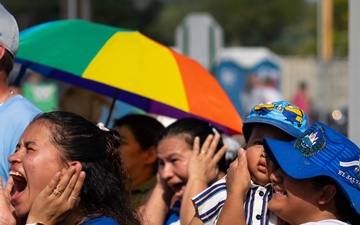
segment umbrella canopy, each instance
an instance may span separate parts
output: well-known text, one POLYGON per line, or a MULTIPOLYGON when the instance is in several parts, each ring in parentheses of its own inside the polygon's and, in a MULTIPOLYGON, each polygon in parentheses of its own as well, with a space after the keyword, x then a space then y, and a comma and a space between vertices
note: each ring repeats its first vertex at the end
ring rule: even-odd
POLYGON ((59 20, 45 23, 32 27, 20 32, 20 39, 19 50, 14 61, 21 64, 25 68, 29 68, 45 76, 77 85, 102 94, 115 98, 139 108, 147 112, 178 118, 194 116, 210 121, 221 128, 226 133, 234 134, 242 132, 242 120, 228 97, 215 78, 204 68, 194 60, 154 41, 137 31, 129 30, 81 20, 59 20))

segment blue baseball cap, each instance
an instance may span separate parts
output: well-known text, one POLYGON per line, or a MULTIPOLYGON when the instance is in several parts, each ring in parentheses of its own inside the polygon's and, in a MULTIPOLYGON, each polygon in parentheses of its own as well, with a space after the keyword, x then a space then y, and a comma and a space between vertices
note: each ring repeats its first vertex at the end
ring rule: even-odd
POLYGON ((295 138, 299 137, 309 126, 308 118, 306 114, 303 110, 291 103, 286 101, 278 101, 276 102, 272 102, 262 103, 257 105, 253 107, 249 114, 243 122, 243 133, 246 140, 248 141, 250 136, 249 128, 252 123, 263 123, 267 124, 272 125, 284 131, 295 138))
POLYGON ((344 194, 355 209, 360 215, 360 148, 340 133, 319 122, 313 124, 310 128, 303 133, 299 138, 289 142, 285 142, 269 138, 265 138, 264 147, 267 153, 271 159, 275 160, 282 170, 289 176, 295 179, 303 179, 316 177, 325 175, 335 180, 344 194))

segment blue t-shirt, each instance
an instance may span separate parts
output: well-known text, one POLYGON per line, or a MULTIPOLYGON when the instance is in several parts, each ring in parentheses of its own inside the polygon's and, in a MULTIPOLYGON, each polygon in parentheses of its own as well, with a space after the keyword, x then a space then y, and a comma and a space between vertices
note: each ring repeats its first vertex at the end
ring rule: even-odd
POLYGON ((80 224, 85 225, 119 225, 115 220, 109 217, 102 216, 102 217, 91 219, 93 218, 88 218, 82 223, 80 224))
POLYGON ((11 98, 7 100, 4 104, 0 106, 0 175, 3 180, 3 184, 4 186, 8 178, 9 169, 10 165, 8 161, 8 157, 13 154, 20 138, 25 129, 35 116, 42 112, 37 108, 25 98, 20 95, 16 95, 11 98))
POLYGON ((165 222, 165 225, 175 225, 180 224, 180 218, 179 214, 180 214, 181 201, 177 200, 174 204, 172 208, 169 210, 167 218, 165 222))

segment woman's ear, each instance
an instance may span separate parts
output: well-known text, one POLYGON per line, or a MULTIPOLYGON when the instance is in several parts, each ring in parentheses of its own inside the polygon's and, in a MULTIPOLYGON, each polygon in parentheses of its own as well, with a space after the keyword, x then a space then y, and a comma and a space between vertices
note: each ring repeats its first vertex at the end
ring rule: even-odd
POLYGON ((1 42, 0 44, 0 60, 5 54, 6 50, 3 44, 1 42))
POLYGON ((81 171, 82 170, 82 166, 80 162, 78 161, 71 161, 67 163, 68 168, 67 166, 67 168, 63 168, 62 170, 62 174, 66 172, 69 167, 73 166, 75 167, 77 171, 81 171))
POLYGON ((152 146, 150 147, 145 151, 144 152, 145 156, 144 161, 145 164, 149 165, 153 165, 157 160, 157 153, 156 149, 157 150, 156 146, 152 146))
POLYGON ((329 202, 333 200, 337 192, 337 190, 336 186, 332 185, 333 184, 329 184, 322 187, 321 191, 321 195, 318 200, 318 204, 321 205, 325 205, 329 203, 329 202))

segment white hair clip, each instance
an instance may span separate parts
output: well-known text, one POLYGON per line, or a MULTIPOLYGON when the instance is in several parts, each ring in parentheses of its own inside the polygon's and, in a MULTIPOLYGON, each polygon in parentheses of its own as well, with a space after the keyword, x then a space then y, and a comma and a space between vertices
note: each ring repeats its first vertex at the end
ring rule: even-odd
POLYGON ((97 127, 100 127, 98 128, 104 131, 109 131, 109 129, 105 127, 105 126, 102 122, 98 122, 100 123, 97 123, 97 127))
POLYGON ((213 130, 214 134, 219 134, 218 130, 214 127, 212 127, 212 132, 213 130))

